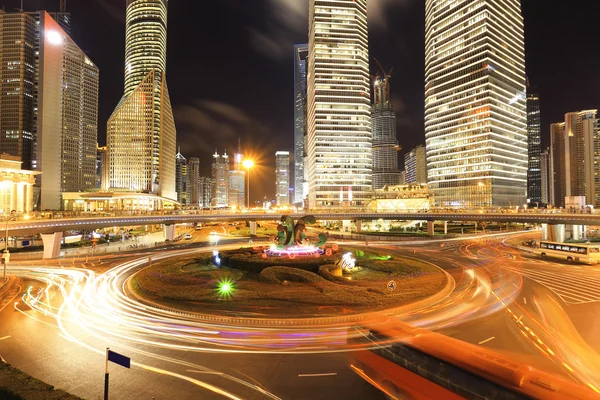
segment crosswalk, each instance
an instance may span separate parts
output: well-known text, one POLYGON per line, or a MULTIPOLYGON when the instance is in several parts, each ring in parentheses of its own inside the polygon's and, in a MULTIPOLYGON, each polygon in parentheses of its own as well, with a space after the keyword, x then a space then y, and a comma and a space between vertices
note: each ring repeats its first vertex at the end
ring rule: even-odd
POLYGON ((558 296, 567 304, 582 304, 596 302, 600 302, 600 272, 585 269, 579 270, 564 268, 549 270, 543 270, 528 268, 513 268, 514 271, 546 287, 552 291, 558 296))

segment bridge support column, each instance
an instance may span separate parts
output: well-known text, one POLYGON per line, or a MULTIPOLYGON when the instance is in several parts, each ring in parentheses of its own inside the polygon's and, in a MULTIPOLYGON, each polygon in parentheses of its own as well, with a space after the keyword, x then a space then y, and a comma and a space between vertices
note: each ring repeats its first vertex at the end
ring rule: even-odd
POLYGON ((448 221, 443 221, 444 233, 444 235, 447 235, 448 233, 448 221))
POLYGON ((51 234, 41 234, 42 239, 43 243, 43 259, 52 259, 60 257, 60 252, 61 244, 63 236, 63 232, 58 232, 51 234))
POLYGON ((255 221, 250 221, 249 224, 249 231, 250 235, 256 235, 257 233, 257 222, 255 221))
POLYGON ((362 231, 362 221, 358 220, 356 222, 356 231, 357 233, 361 233, 362 231))
POLYGON ((176 233, 176 225, 166 225, 165 223, 164 228, 164 232, 165 240, 173 241, 175 239, 176 233))
POLYGON ((435 222, 433 221, 427 221, 427 232, 429 236, 434 236, 435 234, 434 228, 435 226, 435 222))
POLYGON ((549 224, 542 224, 542 239, 545 240, 563 243, 565 239, 566 228, 564 224, 553 225, 549 224))
POLYGON ((586 239, 586 227, 583 225, 567 225, 566 230, 567 232, 571 234, 571 239, 576 240, 586 239))

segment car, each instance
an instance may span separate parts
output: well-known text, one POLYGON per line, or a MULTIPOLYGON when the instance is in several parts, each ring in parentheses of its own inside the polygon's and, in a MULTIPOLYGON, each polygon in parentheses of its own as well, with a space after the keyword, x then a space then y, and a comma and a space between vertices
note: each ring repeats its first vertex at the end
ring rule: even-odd
POLYGON ((212 231, 211 230, 210 235, 217 235, 217 232, 216 231, 212 231))
POLYGON ((534 247, 536 245, 536 241, 534 240, 529 240, 527 241, 523 241, 522 244, 524 246, 530 247, 534 247))
POLYGON ((190 233, 186 233, 184 236, 185 241, 186 240, 188 240, 192 239, 192 235, 190 233))

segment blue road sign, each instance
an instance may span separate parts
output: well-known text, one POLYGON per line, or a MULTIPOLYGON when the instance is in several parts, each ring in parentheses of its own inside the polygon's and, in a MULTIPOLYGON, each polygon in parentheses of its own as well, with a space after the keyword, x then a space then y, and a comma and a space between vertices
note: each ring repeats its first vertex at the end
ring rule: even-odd
POLYGON ((120 365, 126 368, 130 368, 130 358, 127 357, 118 353, 108 350, 108 360, 112 362, 120 365))

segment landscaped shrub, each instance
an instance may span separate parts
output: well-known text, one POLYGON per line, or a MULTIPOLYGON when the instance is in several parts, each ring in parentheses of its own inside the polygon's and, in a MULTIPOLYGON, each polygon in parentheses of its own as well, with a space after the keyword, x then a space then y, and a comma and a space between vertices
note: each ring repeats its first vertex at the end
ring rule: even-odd
POLYGON ((273 267, 264 268, 260 274, 260 280, 263 282, 280 284, 286 281, 293 282, 316 283, 325 282, 325 279, 314 273, 300 269, 280 266, 273 267))

